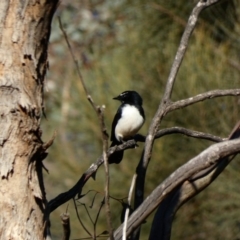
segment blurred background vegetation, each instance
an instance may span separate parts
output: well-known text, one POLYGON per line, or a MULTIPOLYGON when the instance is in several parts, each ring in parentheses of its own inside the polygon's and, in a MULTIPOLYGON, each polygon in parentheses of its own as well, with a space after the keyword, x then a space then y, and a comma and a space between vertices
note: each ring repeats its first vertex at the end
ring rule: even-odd
MULTIPOLYGON (((73 62, 58 24, 57 17, 61 17, 76 57, 81 65, 81 70, 86 84, 95 102, 100 105, 105 105, 105 120, 110 135, 111 123, 119 103, 111 99, 126 89, 135 90, 142 95, 147 118, 144 126, 140 132, 145 135, 160 101, 177 48, 187 20, 196 1, 138 0, 127 1, 95 0, 86 0, 78 1, 62 0, 53 21, 49 52, 50 69, 46 78, 45 101, 46 118, 42 119, 43 138, 46 142, 56 130, 57 136, 44 163, 51 173, 45 175, 45 181, 47 196, 49 200, 72 187, 86 169, 100 156, 102 151, 101 134, 97 117, 87 100, 80 82, 73 62)), ((240 78, 240 6, 237 1, 223 0, 218 4, 204 11, 192 36, 184 61, 178 74, 172 97, 174 101, 214 89, 222 89, 239 88, 240 78)), ((172 239, 232 239, 240 239, 240 196, 239 189, 240 177, 239 173, 240 161, 237 157, 212 185, 182 207, 176 215, 172 231, 172 239)), ((178 126, 226 137, 239 119, 239 97, 226 97, 206 101, 172 113, 165 117, 160 128, 178 126)), ((152 158, 147 174, 145 197, 174 170, 212 144, 211 142, 189 138, 181 135, 170 135, 156 141, 152 158)), ((140 143, 140 148, 126 151, 124 159, 120 165, 110 165, 111 186, 110 187, 111 200, 114 229, 120 225, 121 202, 115 199, 123 199, 127 196, 130 184, 144 144, 140 143)), ((70 213, 72 232, 71 239, 80 239, 87 236, 76 217, 73 202, 70 201, 55 211, 51 216, 52 233, 53 239, 60 239, 62 231, 59 215, 67 209, 70 213)), ((90 215, 94 218, 101 205, 104 189, 105 174, 102 166, 98 172, 95 181, 89 180, 82 193, 94 190, 98 193, 93 203, 95 192, 91 192, 80 200, 89 210, 90 215)), ((83 205, 79 205, 78 209, 82 220, 92 233, 93 227, 83 205)), ((97 226, 97 234, 107 229, 104 209, 103 207, 97 226)), ((143 225, 141 239, 148 239, 152 216, 143 225)))

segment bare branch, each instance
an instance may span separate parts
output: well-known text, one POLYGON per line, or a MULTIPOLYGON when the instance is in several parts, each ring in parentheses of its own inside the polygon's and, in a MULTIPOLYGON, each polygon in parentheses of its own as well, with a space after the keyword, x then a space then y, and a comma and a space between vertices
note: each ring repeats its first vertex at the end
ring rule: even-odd
MULTIPOLYGON (((101 210, 103 206, 105 203, 105 196, 102 201, 99 209, 97 213, 96 218, 94 222, 94 238, 95 236, 94 240, 96 238, 96 234, 97 224, 101 210)), ((111 236, 110 237, 111 239, 111 236)))
MULTIPOLYGON (((166 135, 177 134, 182 134, 189 137, 197 138, 211 141, 216 142, 220 142, 224 140, 227 140, 227 138, 222 138, 218 136, 213 135, 208 133, 201 132, 189 129, 182 127, 174 126, 176 127, 173 127, 162 129, 157 132, 155 136, 155 140, 156 139, 160 138, 166 135)), ((140 134, 136 134, 134 138, 137 142, 145 142, 146 138, 146 137, 140 134)))
POLYGON ((135 174, 134 174, 131 184, 128 197, 128 206, 125 213, 124 223, 123 230, 123 240, 126 240, 127 238, 126 231, 127 227, 127 223, 130 211, 131 202, 133 191, 136 181, 136 179, 137 175, 135 174))
MULTIPOLYGON (((186 181, 169 194, 161 203, 154 217, 154 218, 150 235, 150 240, 159 239, 166 240, 170 239, 172 223, 173 222, 173 218, 177 211, 183 204, 196 195, 204 189, 215 180, 218 176, 233 159, 235 155, 231 157, 226 157, 221 160, 215 164, 211 167, 205 169, 199 172, 190 178, 189 181, 186 181)), ((240 122, 238 122, 231 133, 228 139, 234 139, 240 137, 240 122)))
MULTIPOLYGON (((149 128, 148 134, 146 138, 144 152, 143 156, 138 166, 137 170, 139 174, 138 175, 136 186, 142 195, 141 197, 143 198, 144 184, 147 168, 151 158, 154 141, 156 135, 160 124, 162 119, 166 113, 167 108, 171 102, 171 96, 176 77, 184 56, 189 42, 190 37, 196 25, 199 15, 203 9, 209 6, 218 2, 220 0, 200 0, 194 8, 191 13, 189 18, 185 29, 180 42, 175 58, 170 71, 165 90, 163 97, 161 101, 149 128)), ((138 208, 138 204, 136 204, 134 209, 138 208)))
MULTIPOLYGON (((97 171, 99 167, 104 163, 103 155, 97 159, 97 161, 88 168, 78 181, 71 189, 66 192, 60 194, 56 197, 54 199, 50 200, 48 204, 49 210, 50 213, 63 204, 76 196, 77 194, 80 195, 83 187, 90 177, 94 178, 97 171)), ((173 128, 169 128, 158 131, 156 138, 159 138, 165 135, 177 133, 179 133, 196 138, 204 139, 209 140, 215 142, 219 142, 224 140, 224 139, 213 135, 196 131, 195 131, 180 127, 171 127, 173 128)), ((110 148, 107 152, 108 158, 113 152, 118 151, 125 150, 130 148, 134 148, 136 145, 136 141, 144 142, 145 141, 145 137, 141 135, 136 135, 136 140, 132 140, 127 141, 120 145, 110 148)), ((138 174, 140 174, 139 171, 138 174)))
POLYGON ((84 81, 81 73, 79 64, 77 59, 76 59, 71 46, 70 42, 69 42, 67 34, 63 27, 61 20, 60 16, 59 18, 58 16, 59 27, 63 34, 64 38, 66 42, 72 58, 76 67, 77 73, 78 75, 85 92, 87 95, 87 97, 90 102, 95 110, 96 112, 96 108, 89 93, 84 81))
MULTIPOLYGON (((53 199, 49 201, 48 205, 49 211, 50 213, 63 204, 76 196, 77 194, 80 195, 83 187, 90 177, 95 177, 95 175, 99 167, 104 163, 103 155, 98 158, 96 162, 92 164, 80 178, 76 184, 69 190, 66 192, 60 194, 56 197, 53 199)), ((116 147, 113 147, 108 150, 107 154, 108 156, 114 152, 115 151, 126 150, 124 149, 132 148, 136 145, 136 141, 134 140, 130 140, 116 147)))
MULTIPOLYGON (((179 133, 191 137, 208 140, 215 142, 220 142, 224 140, 226 140, 225 139, 206 133, 195 131, 181 127, 171 127, 173 128, 169 128, 163 129, 158 131, 155 137, 155 139, 166 135, 179 133)), ((135 196, 134 209, 137 209, 143 201, 144 197, 144 188, 146 172, 146 168, 144 167, 143 166, 143 160, 141 156, 141 159, 137 167, 136 171, 137 175, 137 179, 135 191, 135 196)), ((133 232, 134 239, 138 239, 140 234, 140 226, 138 229, 133 232)), ((145 137, 140 135, 137 135, 136 140, 139 141, 145 141, 145 137)))
POLYGON ((200 94, 197 95, 193 97, 186 99, 177 101, 173 103, 169 104, 169 106, 165 109, 166 113, 170 112, 177 109, 183 108, 201 101, 203 101, 207 99, 210 99, 225 96, 239 96, 240 94, 240 89, 230 89, 228 90, 214 90, 200 94))
POLYGON ((75 199, 73 199, 75 211, 76 211, 76 214, 80 224, 83 228, 87 234, 93 238, 92 234, 91 233, 86 227, 82 221, 78 212, 78 209, 76 204, 75 199))
POLYGON ((102 133, 103 152, 104 167, 105 169, 105 190, 104 188, 105 196, 105 204, 107 219, 109 234, 111 240, 113 240, 113 230, 111 218, 111 214, 109 196, 109 188, 110 182, 109 173, 108 154, 107 155, 108 145, 108 136, 106 128, 104 121, 103 111, 102 110, 100 114, 100 118, 102 133))
POLYGON ((69 214, 65 213, 61 214, 60 217, 62 222, 63 230, 63 235, 62 240, 69 240, 71 231, 70 226, 70 219, 69 214))
POLYGON ((215 142, 220 142, 224 140, 226 140, 226 138, 222 138, 208 133, 205 133, 188 129, 187 128, 179 127, 175 126, 177 127, 173 127, 164 129, 158 131, 155 137, 155 139, 159 138, 166 135, 174 134, 179 133, 187 136, 190 137, 196 138, 203 139, 215 142))
POLYGON ((108 143, 108 135, 104 120, 103 110, 105 106, 100 107, 96 105, 95 104, 85 84, 84 80, 82 76, 78 62, 76 59, 72 49, 66 33, 62 25, 62 23, 60 17, 58 17, 59 25, 60 28, 63 34, 69 50, 71 54, 73 60, 80 80, 86 94, 88 100, 92 106, 96 113, 99 119, 100 125, 100 129, 102 134, 103 152, 103 156, 106 176, 105 187, 105 203, 107 216, 107 220, 109 228, 110 239, 112 240, 113 238, 113 230, 112 225, 110 208, 109 195, 109 183, 110 179, 109 178, 108 159, 107 155, 108 143))
MULTIPOLYGON (((145 200, 142 204, 130 217, 128 223, 127 232, 127 236, 142 223, 157 207, 161 202, 179 186, 196 174, 200 171, 210 167, 223 160, 227 158, 240 152, 240 138, 235 140, 230 140, 215 144, 211 146, 179 168, 173 173, 150 194, 145 200)), ((122 224, 114 233, 115 240, 122 239, 122 224)))
POLYGON ((206 188, 207 186, 211 184, 225 168, 228 164, 233 158, 225 158, 218 163, 215 168, 206 175, 199 178, 194 181, 186 181, 181 185, 171 192, 161 203, 154 217, 150 234, 149 240, 161 239, 164 240, 170 240, 171 234, 171 230, 174 216, 177 211, 183 204, 206 188))
POLYGON ((170 103, 170 99, 174 84, 176 77, 186 51, 189 41, 191 35, 196 25, 199 15, 203 9, 209 6, 218 2, 220 0, 200 0, 194 8, 189 18, 178 48, 168 79, 163 97, 158 109, 153 119, 149 129, 148 135, 146 140, 145 147, 144 158, 142 167, 146 169, 151 157, 152 149, 156 133, 157 133, 158 127, 162 119, 166 112, 166 109, 170 103))

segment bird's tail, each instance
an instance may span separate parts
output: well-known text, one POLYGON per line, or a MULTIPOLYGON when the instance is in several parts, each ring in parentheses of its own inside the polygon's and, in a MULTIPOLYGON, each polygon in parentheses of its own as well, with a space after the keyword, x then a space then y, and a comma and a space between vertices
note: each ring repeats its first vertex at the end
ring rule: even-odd
MULTIPOLYGON (((121 151, 117 151, 113 153, 113 154, 109 156, 108 160, 109 164, 116 163, 114 164, 119 164, 121 161, 123 157, 124 152, 122 149, 121 151)), ((113 141, 110 147, 117 146, 115 145, 119 145, 122 143, 113 141)))

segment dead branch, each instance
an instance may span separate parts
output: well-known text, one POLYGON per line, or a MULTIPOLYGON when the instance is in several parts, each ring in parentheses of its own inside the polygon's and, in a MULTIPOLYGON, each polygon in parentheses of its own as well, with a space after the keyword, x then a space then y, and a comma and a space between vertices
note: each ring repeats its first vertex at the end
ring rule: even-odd
POLYGON ((159 125, 162 119, 166 112, 166 108, 167 108, 170 102, 171 95, 177 74, 188 46, 189 40, 192 33, 196 25, 199 15, 205 8, 218 2, 220 0, 200 0, 194 8, 189 18, 178 48, 167 82, 164 94, 162 100, 154 117, 150 126, 147 138, 146 139, 144 157, 143 164, 143 168, 146 168, 150 160, 151 156, 152 149, 156 133, 159 125))
POLYGON ((226 140, 226 138, 222 138, 208 133, 205 133, 188 129, 186 128, 175 126, 177 127, 173 127, 160 130, 156 133, 155 139, 161 138, 163 136, 173 134, 182 134, 189 137, 197 138, 211 141, 216 142, 220 142, 224 140, 226 140))
POLYGON ((95 111, 99 119, 101 133, 102 133, 103 156, 104 162, 106 180, 105 183, 105 204, 107 216, 107 220, 109 229, 110 239, 113 240, 113 230, 112 226, 111 215, 109 197, 109 181, 110 183, 109 174, 109 170, 107 154, 108 144, 108 135, 104 120, 104 116, 103 112, 105 108, 105 106, 100 107, 95 104, 87 88, 82 75, 80 69, 77 59, 76 59, 67 36, 66 32, 63 27, 62 24, 60 17, 58 17, 59 25, 60 28, 63 34, 69 50, 71 54, 74 63, 76 67, 77 72, 82 85, 85 92, 88 100, 95 111))
MULTIPOLYGON (((219 175, 233 159, 235 155, 230 157, 226 157, 219 161, 211 167, 201 171, 197 173, 188 180, 190 181, 185 181, 182 185, 178 186, 175 190, 164 199, 160 205, 154 217, 151 230, 149 239, 152 240, 156 239, 169 240, 171 235, 171 230, 172 226, 173 218, 179 208, 190 199, 194 197, 214 181, 219 175)), ((228 139, 235 139, 240 137, 240 122, 238 122, 231 133, 228 139)))
MULTIPOLYGON (((240 152, 240 138, 235 140, 230 140, 215 144, 211 146, 179 168, 174 172, 149 195, 138 209, 136 209, 129 219, 127 229, 127 235, 134 231, 158 206, 168 195, 173 193, 177 187, 181 186, 185 181, 189 181, 194 175, 203 170, 223 161, 229 157, 236 154, 240 152)), ((115 240, 122 239, 122 224, 114 233, 115 240)))
POLYGON ((240 89, 231 89, 227 90, 214 90, 200 94, 197 95, 193 97, 187 98, 189 99, 180 100, 170 104, 169 105, 166 109, 166 113, 168 113, 174 110, 180 109, 196 103, 202 101, 209 99, 225 96, 239 96, 240 94, 240 89))
MULTIPOLYGON (((88 235, 91 236, 92 239, 93 237, 92 233, 87 229, 87 228, 84 224, 78 212, 78 210, 75 199, 73 199, 74 206, 77 217, 80 224, 88 235)), ((91 221, 91 216, 90 219, 91 221)))
POLYGON ((124 222, 123 231, 123 238, 121 239, 126 240, 127 238, 126 231, 127 227, 127 223, 130 212, 131 200, 132 200, 133 190, 135 186, 136 180, 137 175, 135 174, 134 174, 131 184, 128 196, 128 199, 127 208, 125 212, 124 222))
MULTIPOLYGON (((135 199, 135 203, 134 209, 138 209, 139 205, 143 200, 144 184, 147 168, 151 158, 153 146, 155 138, 157 131, 162 119, 166 113, 166 109, 171 103, 171 96, 173 88, 177 74, 182 62, 186 51, 189 44, 189 40, 198 20, 199 15, 205 8, 218 2, 220 0, 199 0, 197 4, 193 9, 187 22, 186 27, 183 34, 173 63, 170 72, 162 99, 157 110, 149 128, 148 134, 146 138, 144 152, 141 160, 137 168, 138 177, 136 183, 135 199)), ((140 229, 134 233, 135 239, 139 239, 140 229)))
MULTIPOLYGON (((91 165, 80 178, 76 184, 69 190, 66 192, 60 194, 56 197, 53 199, 49 201, 48 205, 49 211, 50 213, 63 204, 73 198, 77 195, 80 195, 83 187, 88 180, 89 178, 94 177, 99 167, 104 163, 103 155, 98 158, 96 162, 91 165)), ((133 140, 128 140, 130 141, 126 142, 119 146, 110 148, 107 152, 108 157, 109 156, 115 151, 125 150, 126 149, 135 147, 137 141, 133 140)))
MULTIPOLYGON (((228 139, 226 138, 222 138, 218 136, 213 135, 208 133, 201 132, 189 129, 182 127, 174 126, 176 127, 173 127, 162 129, 157 132, 155 136, 155 139, 157 139, 162 137, 166 135, 177 134, 181 134, 186 136, 195 138, 200 139, 208 140, 214 142, 220 142, 228 139)), ((145 142, 146 137, 140 134, 138 134, 133 138, 138 142, 145 142)))
POLYGON ((69 214, 65 213, 61 214, 60 217, 62 222, 63 230, 63 235, 62 240, 69 240, 71 231, 70 226, 70 219, 69 214))
MULTIPOLYGON (((83 187, 88 180, 88 179, 92 177, 95 178, 95 175, 99 167, 103 164, 104 160, 103 161, 103 156, 100 156, 95 163, 92 164, 85 172, 80 178, 76 184, 69 190, 66 192, 60 194, 56 197, 54 199, 50 200, 48 204, 49 210, 50 213, 60 206, 73 198, 77 195, 80 195, 83 187)), ((209 140, 215 142, 219 142, 224 140, 224 139, 213 135, 201 132, 190 130, 185 128, 177 127, 172 127, 174 128, 169 128, 161 130, 156 134, 156 138, 159 138, 166 135, 171 134, 178 133, 197 138, 209 140)), ((113 153, 116 151, 126 150, 127 149, 134 148, 136 145, 136 141, 144 142, 145 140, 145 136, 140 135, 136 135, 136 140, 130 140, 116 147, 109 148, 108 152, 107 150, 108 157, 113 153)))

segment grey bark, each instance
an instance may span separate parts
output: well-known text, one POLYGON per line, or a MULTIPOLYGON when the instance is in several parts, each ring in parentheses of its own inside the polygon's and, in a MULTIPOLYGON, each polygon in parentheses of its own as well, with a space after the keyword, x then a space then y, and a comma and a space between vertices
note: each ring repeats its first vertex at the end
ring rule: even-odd
MULTIPOLYGON (((175 192, 176 188, 183 186, 187 184, 183 192, 183 201, 180 203, 183 204, 187 198, 187 194, 190 194, 192 190, 197 193, 195 195, 212 182, 215 178, 211 178, 211 173, 209 174, 209 178, 205 179, 203 176, 204 184, 197 190, 193 188, 191 182, 189 185, 188 183, 194 176, 200 172, 205 170, 211 168, 211 166, 216 166, 224 160, 225 158, 228 163, 228 158, 240 152, 240 138, 235 140, 230 140, 215 144, 211 146, 202 152, 197 156, 190 160, 185 164, 180 167, 174 172, 164 181, 156 187, 153 191, 133 213, 130 217, 128 221, 128 225, 126 231, 127 235, 131 234, 134 230, 138 228, 145 219, 172 193, 175 198, 175 192), (187 193, 185 192, 185 190, 189 192, 187 193)), ((114 235, 115 240, 122 239, 122 234, 123 224, 117 229, 115 230, 114 235)), ((179 199, 179 195, 178 193, 177 199, 179 199)))

